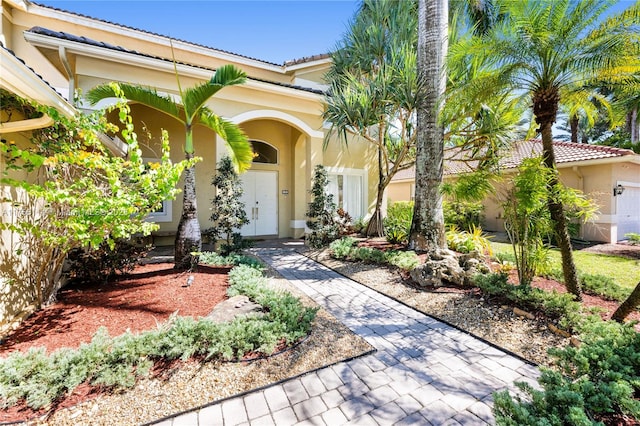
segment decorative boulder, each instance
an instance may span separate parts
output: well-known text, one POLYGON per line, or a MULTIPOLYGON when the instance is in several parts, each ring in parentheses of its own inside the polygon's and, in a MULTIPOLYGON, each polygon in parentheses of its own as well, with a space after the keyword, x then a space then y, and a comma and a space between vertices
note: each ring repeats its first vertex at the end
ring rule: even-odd
POLYGON ((206 317, 217 323, 229 322, 233 321, 236 317, 248 315, 262 316, 264 314, 262 306, 251 301, 244 295, 236 295, 216 305, 212 311, 206 317))
POLYGON ((410 274, 412 279, 421 287, 439 287, 447 284, 464 285, 465 276, 464 271, 460 266, 457 258, 454 252, 447 250, 442 250, 438 252, 431 254, 429 259, 423 264, 412 270, 410 274))
POLYGON ((441 250, 437 252, 430 254, 429 259, 423 264, 412 270, 410 274, 412 279, 421 287, 440 287, 447 284, 462 286, 473 286, 472 277, 478 273, 487 273, 489 269, 485 262, 483 257, 477 252, 473 252, 458 256, 455 252, 448 250, 441 250))

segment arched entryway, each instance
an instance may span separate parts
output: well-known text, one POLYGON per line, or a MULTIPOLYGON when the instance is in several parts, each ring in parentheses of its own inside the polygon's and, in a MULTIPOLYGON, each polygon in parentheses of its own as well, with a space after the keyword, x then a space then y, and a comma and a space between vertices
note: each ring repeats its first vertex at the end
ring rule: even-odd
MULTIPOLYGON (((309 183, 313 166, 322 162, 322 150, 323 132, 314 130, 306 123, 297 117, 280 111, 270 110, 257 110, 243 113, 231 119, 234 123, 239 124, 252 143, 256 156, 250 170, 241 176, 244 190, 243 199, 250 223, 240 230, 244 237, 268 238, 300 237, 304 232, 305 224, 305 213, 308 200, 309 183)), ((223 155, 224 150, 219 150, 219 156, 223 155)))

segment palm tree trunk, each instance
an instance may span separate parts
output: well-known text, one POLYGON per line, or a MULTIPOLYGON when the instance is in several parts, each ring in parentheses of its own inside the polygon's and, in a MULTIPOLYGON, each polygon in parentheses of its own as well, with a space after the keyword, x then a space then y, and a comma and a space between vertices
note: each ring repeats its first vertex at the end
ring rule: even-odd
POLYGON ((444 129, 439 123, 438 116, 440 101, 443 97, 446 86, 446 74, 444 70, 444 62, 447 50, 448 14, 448 0, 439 0, 433 1, 419 0, 418 73, 423 88, 423 95, 418 107, 417 144, 416 157, 416 185, 414 211, 409 240, 409 247, 417 251, 436 252, 446 247, 442 206, 442 197, 440 190, 443 174, 444 129))
POLYGON ((616 310, 612 315, 612 319, 619 322, 623 322, 628 315, 636 308, 640 305, 640 281, 638 283, 632 292, 629 296, 616 310))
POLYGON ((636 144, 640 142, 640 126, 638 126, 638 108, 634 107, 627 115, 627 125, 631 140, 632 144, 636 144))
MULTIPOLYGON (((575 296, 577 300, 581 300, 581 289, 572 253, 572 248, 563 207, 556 194, 558 185, 560 184, 556 172, 553 176, 548 185, 549 193, 548 206, 559 248, 560 248, 565 285, 568 291, 575 296)), ((553 146, 552 125, 552 121, 545 120, 540 126, 543 145, 543 153, 545 166, 555 171, 555 158, 553 146)))
POLYGON ((579 120, 577 115, 573 115, 570 119, 571 140, 572 143, 578 143, 579 120))
MULTIPOLYGON (((201 251, 201 231, 197 216, 196 188, 195 181, 195 166, 192 166, 184 171, 183 209, 177 231, 175 243, 175 268, 180 269, 188 269, 193 267, 197 261, 197 255, 192 254, 201 251)), ((185 153, 186 160, 193 158, 193 153, 185 153)))

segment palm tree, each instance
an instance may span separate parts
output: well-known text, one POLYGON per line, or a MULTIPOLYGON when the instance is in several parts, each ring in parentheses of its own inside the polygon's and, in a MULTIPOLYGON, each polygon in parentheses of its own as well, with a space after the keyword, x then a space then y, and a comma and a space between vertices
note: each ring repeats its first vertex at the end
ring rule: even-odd
MULTIPOLYGON (((526 0, 516 2, 504 0, 500 6, 503 19, 487 37, 477 38, 472 47, 487 61, 493 64, 493 74, 487 77, 510 87, 514 93, 521 94, 532 107, 532 112, 543 142, 543 156, 546 167, 555 170, 552 127, 556 120, 559 105, 564 101, 563 94, 570 91, 577 93, 590 86, 589 82, 606 80, 619 83, 631 78, 638 68, 640 60, 640 45, 637 41, 640 3, 633 5, 621 15, 602 18, 614 1, 592 0, 526 0)), ((561 254, 565 284, 569 292, 580 298, 581 292, 573 259, 566 218, 559 194, 559 182, 556 174, 548 186, 550 195, 548 204, 561 254)))
MULTIPOLYGON (((206 102, 220 90, 226 87, 242 84, 246 81, 246 73, 232 65, 226 65, 217 69, 209 81, 194 86, 183 91, 178 81, 181 103, 168 96, 158 94, 155 89, 127 84, 119 84, 120 89, 127 100, 140 103, 167 115, 182 123, 185 129, 184 155, 187 160, 195 157, 193 134, 193 126, 202 125, 214 131, 225 140, 230 150, 230 155, 239 172, 245 171, 250 167, 253 156, 251 146, 244 134, 238 126, 217 116, 206 106, 206 102)), ((183 207, 175 242, 175 267, 180 269, 191 267, 194 260, 192 253, 201 251, 201 231, 197 216, 195 173, 195 166, 185 169, 184 176, 183 207)), ((117 97, 116 92, 111 85, 106 84, 95 87, 87 93, 87 98, 93 105, 105 98, 117 97)))
POLYGON ((324 118, 332 125, 324 144, 329 142, 329 137, 335 134, 341 143, 348 145, 351 136, 357 136, 375 147, 378 153, 378 182, 375 209, 365 232, 370 236, 384 236, 382 216, 383 194, 393 176, 400 170, 410 167, 414 159, 416 110, 418 87, 415 46, 416 42, 416 29, 415 3, 410 1, 402 2, 386 0, 366 0, 347 33, 332 55, 333 64, 327 78, 330 88, 327 94, 324 118))
POLYGON ((409 239, 409 247, 418 251, 436 252, 446 248, 446 244, 440 187, 443 175, 444 139, 444 129, 439 119, 440 111, 446 88, 445 58, 447 54, 448 20, 448 0, 437 0, 433 1, 419 0, 418 23, 418 72, 423 90, 418 109, 416 160, 416 181, 414 212, 409 239))

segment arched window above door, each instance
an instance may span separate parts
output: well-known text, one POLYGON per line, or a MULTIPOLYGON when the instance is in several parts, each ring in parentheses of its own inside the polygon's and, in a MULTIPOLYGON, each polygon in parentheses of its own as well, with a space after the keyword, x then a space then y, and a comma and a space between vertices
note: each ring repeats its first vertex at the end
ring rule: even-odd
POLYGON ((278 150, 273 146, 265 142, 256 140, 251 140, 252 147, 254 152, 254 156, 253 163, 278 164, 278 150))

